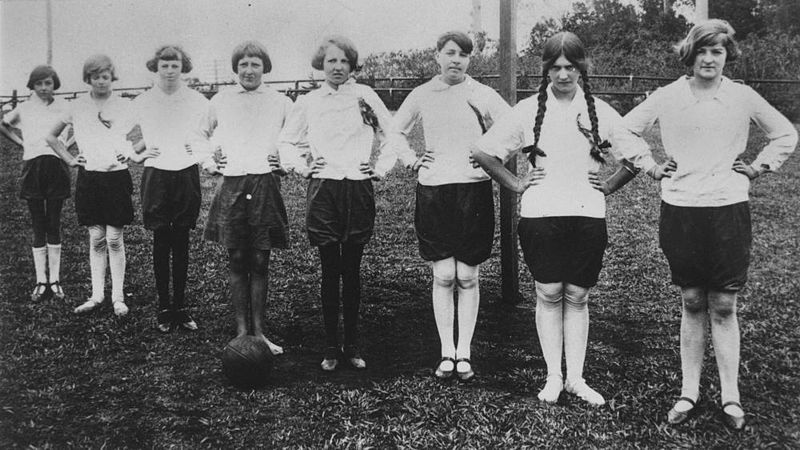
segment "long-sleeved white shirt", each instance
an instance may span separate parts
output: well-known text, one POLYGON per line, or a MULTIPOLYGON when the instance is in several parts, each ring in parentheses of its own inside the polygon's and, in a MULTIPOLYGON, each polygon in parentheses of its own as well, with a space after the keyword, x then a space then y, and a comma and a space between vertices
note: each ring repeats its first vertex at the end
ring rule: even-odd
MULTIPOLYGON (((556 98, 549 86, 545 114, 542 124, 538 146, 547 155, 536 157, 536 166, 545 169, 546 175, 540 184, 530 187, 522 194, 520 215, 527 218, 573 216, 604 218, 606 210, 604 194, 590 185, 588 178, 588 170, 598 170, 601 165, 590 156, 591 144, 578 128, 576 120, 579 115, 582 126, 591 131, 590 120, 583 90, 579 87, 572 101, 564 106, 556 98)), ((524 146, 532 145, 534 141, 533 127, 538 110, 537 96, 533 96, 520 102, 475 143, 478 150, 506 161, 524 146)), ((598 131, 602 139, 607 138, 614 127, 621 119, 620 115, 604 101, 595 98, 595 108, 598 121, 598 131)))
POLYGON ((45 155, 58 156, 46 142, 46 138, 55 126, 59 124, 68 107, 67 102, 55 97, 50 104, 46 104, 35 94, 31 94, 28 100, 20 104, 12 111, 4 115, 3 120, 6 124, 19 128, 22 132, 23 148, 23 160, 28 160, 45 155))
POLYGON ((118 161, 116 155, 120 154, 125 155, 131 152, 131 143, 126 139, 127 133, 131 128, 130 117, 131 102, 113 94, 104 101, 98 103, 88 94, 74 100, 70 104, 67 112, 61 119, 63 123, 73 125, 75 140, 81 153, 86 159, 85 170, 106 172, 126 169, 127 165, 118 161))
POLYGON ((206 160, 212 156, 212 150, 207 137, 210 136, 209 101, 201 94, 183 85, 175 93, 167 94, 156 86, 134 99, 133 122, 140 125, 144 141, 148 147, 157 147, 161 153, 158 157, 146 159, 144 165, 164 170, 177 171, 206 160), (191 146, 191 155, 186 149, 187 144, 191 146))
POLYGON ((285 168, 295 170, 305 165, 304 153, 309 150, 313 159, 323 157, 327 165, 314 178, 363 180, 369 177, 358 168, 363 162, 370 162, 374 139, 379 143, 378 155, 374 170, 380 176, 384 176, 395 164, 398 155, 387 145, 387 135, 391 122, 390 114, 376 93, 368 86, 356 83, 352 78, 334 90, 325 82, 321 87, 298 98, 280 135, 279 148, 281 161, 285 168), (381 130, 377 132, 363 121, 358 99, 362 99, 373 109, 381 130))
POLYGON ((469 158, 470 154, 470 145, 483 135, 483 131, 473 106, 484 119, 486 125, 499 119, 511 109, 498 93, 468 76, 463 82, 455 85, 445 84, 438 76, 414 89, 405 100, 393 118, 394 124, 390 141, 403 163, 407 165, 413 164, 416 159, 414 151, 409 147, 407 137, 417 121, 422 120, 426 150, 432 152, 433 161, 418 171, 418 180, 420 184, 429 186, 459 183, 468 183, 488 180, 489 176, 480 167, 473 168, 469 158))
POLYGON ((648 145, 641 137, 657 120, 660 126, 661 138, 666 154, 674 158, 678 168, 671 177, 661 179, 662 199, 671 205, 692 207, 711 206, 722 206, 748 200, 750 181, 748 177, 733 170, 732 166, 736 158, 745 151, 748 139, 750 121, 755 122, 765 133, 769 141, 752 164, 757 167, 765 163, 772 170, 777 170, 795 148, 798 138, 796 129, 789 121, 751 88, 723 77, 714 98, 699 101, 691 91, 688 77, 682 77, 672 83, 657 90, 641 104, 628 113, 613 134, 623 156, 637 167, 647 171, 656 165, 648 145))
POLYGON ((272 171, 268 162, 268 155, 278 155, 277 144, 279 134, 293 106, 291 99, 265 86, 249 91, 238 85, 236 88, 219 92, 211 99, 210 118, 213 135, 211 141, 213 147, 219 146, 227 159, 227 165, 222 170, 223 176, 239 176, 249 174, 262 174, 272 171))

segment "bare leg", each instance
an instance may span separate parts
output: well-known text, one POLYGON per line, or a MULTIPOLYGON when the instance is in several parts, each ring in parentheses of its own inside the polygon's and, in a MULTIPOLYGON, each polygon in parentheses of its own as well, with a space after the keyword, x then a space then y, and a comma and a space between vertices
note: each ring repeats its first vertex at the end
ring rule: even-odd
POLYGON ((247 315, 249 310, 250 298, 249 279, 247 266, 248 258, 247 250, 242 249, 228 249, 229 253, 229 279, 231 295, 231 301, 233 306, 237 332, 237 337, 246 336, 249 332, 249 328, 247 315))
POLYGON ((263 339, 269 347, 272 354, 277 355, 285 353, 283 348, 270 341, 264 334, 264 320, 265 306, 268 299, 269 256, 270 252, 266 250, 251 249, 250 254, 250 297, 251 301, 250 306, 253 328, 253 335, 263 339))

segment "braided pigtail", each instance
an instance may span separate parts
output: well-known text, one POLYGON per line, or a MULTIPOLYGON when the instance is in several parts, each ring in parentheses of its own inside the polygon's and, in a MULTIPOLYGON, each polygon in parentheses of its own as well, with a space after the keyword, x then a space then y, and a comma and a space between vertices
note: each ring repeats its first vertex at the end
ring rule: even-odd
POLYGON ((597 162, 605 163, 603 156, 612 145, 606 140, 601 140, 598 129, 598 121, 597 117, 594 97, 592 96, 589 82, 588 75, 585 71, 581 71, 581 76, 583 80, 584 95, 588 110, 591 127, 591 132, 589 140, 591 145, 590 150, 590 154, 597 162))
POLYGON ((540 138, 541 128, 546 111, 546 102, 548 97, 547 88, 549 81, 546 70, 543 70, 542 80, 539 87, 538 96, 538 101, 537 114, 535 118, 533 130, 534 134, 534 141, 533 145, 524 147, 522 150, 524 153, 528 153, 528 158, 532 166, 536 167, 535 159, 537 155, 545 158, 546 154, 537 146, 540 138))

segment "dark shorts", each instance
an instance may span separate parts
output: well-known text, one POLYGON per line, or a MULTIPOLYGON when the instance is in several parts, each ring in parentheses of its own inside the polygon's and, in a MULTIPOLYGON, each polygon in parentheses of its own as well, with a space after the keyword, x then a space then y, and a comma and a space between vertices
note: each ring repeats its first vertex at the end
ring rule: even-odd
POLYGON ((193 165, 184 169, 176 171, 163 170, 151 167, 145 167, 141 178, 141 192, 143 223, 145 227, 150 230, 171 226, 194 228, 199 214, 201 202, 201 192, 198 167, 193 165))
POLYGON ((565 216, 561 217, 523 218, 519 222, 518 231, 525 260, 535 281, 542 283, 562 282, 586 288, 596 285, 601 268, 608 237, 605 219, 576 216, 565 216))
POLYGON ((207 240, 219 243, 230 249, 240 249, 253 248, 266 251, 275 248, 286 248, 288 219, 284 203, 280 191, 280 177, 271 173, 264 174, 251 174, 243 176, 224 177, 221 186, 212 201, 203 237, 207 240))
POLYGON ((719 291, 738 291, 746 284, 752 238, 749 202, 744 202, 718 207, 679 207, 662 202, 659 235, 659 243, 668 261, 672 274, 672 282, 681 287, 702 287, 719 291))
POLYGON ((307 193, 307 207, 306 222, 308 237, 313 246, 323 246, 338 243, 348 243, 364 245, 368 243, 373 233, 375 216, 375 201, 373 185, 371 180, 352 180, 346 179, 340 180, 312 178, 309 183, 307 193))
POLYGON ((437 261, 453 257, 457 260, 472 266, 482 263, 490 257, 494 235, 494 210, 492 184, 489 180, 475 183, 460 183, 432 186, 417 184, 416 193, 415 227, 419 245, 419 251, 422 258, 427 261, 437 261))
POLYGON ((131 175, 127 169, 109 172, 88 171, 81 167, 78 171, 76 183, 75 206, 79 224, 84 226, 97 225, 109 225, 119 227, 132 223, 134 215, 132 200, 133 188, 131 175))
POLYGON ((32 159, 23 161, 21 180, 20 198, 25 199, 67 199, 70 195, 70 187, 71 179, 69 166, 61 159, 52 155, 43 155, 32 159))

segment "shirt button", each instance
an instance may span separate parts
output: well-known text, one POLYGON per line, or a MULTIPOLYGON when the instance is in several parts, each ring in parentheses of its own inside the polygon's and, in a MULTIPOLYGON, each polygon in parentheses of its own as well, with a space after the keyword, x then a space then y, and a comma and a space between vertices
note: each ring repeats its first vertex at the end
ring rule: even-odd
POLYGON ((251 194, 247 194, 246 197, 247 200, 251 200, 252 199, 252 195, 251 194))

